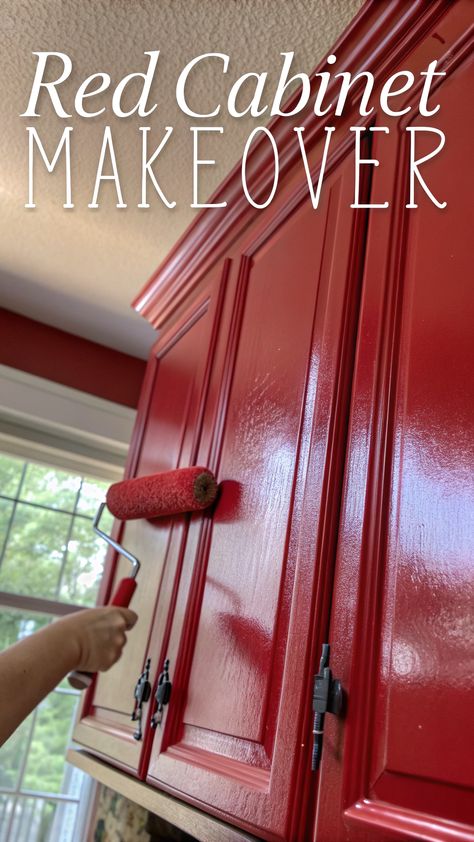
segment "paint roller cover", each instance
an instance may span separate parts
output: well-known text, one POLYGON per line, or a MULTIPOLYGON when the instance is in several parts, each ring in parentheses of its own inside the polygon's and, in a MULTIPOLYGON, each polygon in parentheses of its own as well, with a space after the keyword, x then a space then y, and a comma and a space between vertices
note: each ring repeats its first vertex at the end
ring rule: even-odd
POLYGON ((217 493, 217 483, 212 473, 206 468, 195 466, 127 480, 113 484, 109 489, 106 496, 107 505, 111 513, 120 520, 128 520, 141 518, 149 519, 191 511, 203 510, 214 501, 217 493))

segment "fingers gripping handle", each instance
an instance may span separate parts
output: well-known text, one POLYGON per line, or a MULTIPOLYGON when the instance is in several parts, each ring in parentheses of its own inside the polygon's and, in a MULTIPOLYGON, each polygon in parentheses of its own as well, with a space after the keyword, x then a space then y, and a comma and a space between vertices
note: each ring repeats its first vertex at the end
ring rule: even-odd
MULTIPOLYGON (((109 604, 120 607, 128 607, 137 585, 135 578, 129 577, 121 580, 113 597, 109 604)), ((72 688, 81 690, 86 689, 91 685, 94 674, 89 672, 73 671, 68 676, 68 680, 72 688)))

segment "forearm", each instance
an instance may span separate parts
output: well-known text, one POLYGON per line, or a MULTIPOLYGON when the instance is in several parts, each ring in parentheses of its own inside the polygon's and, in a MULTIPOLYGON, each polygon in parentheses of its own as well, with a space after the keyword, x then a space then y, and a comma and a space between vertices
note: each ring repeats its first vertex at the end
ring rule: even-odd
POLYGON ((49 692, 53 690, 66 674, 77 666, 78 650, 74 639, 63 631, 62 620, 49 625, 35 634, 25 638, 0 654, 0 746, 9 737, 18 726, 49 692))
POLYGON ((0 746, 7 739, 24 719, 39 703, 70 672, 77 669, 90 672, 108 669, 117 661, 126 642, 125 632, 133 627, 138 616, 128 608, 111 606, 90 609, 84 609, 68 615, 17 643, 0 654, 0 746))

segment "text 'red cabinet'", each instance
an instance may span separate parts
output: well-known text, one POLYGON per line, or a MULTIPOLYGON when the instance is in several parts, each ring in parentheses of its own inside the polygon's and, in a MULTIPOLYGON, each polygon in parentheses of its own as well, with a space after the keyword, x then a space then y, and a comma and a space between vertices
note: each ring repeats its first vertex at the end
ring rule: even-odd
MULTIPOLYGON (((362 157, 380 159, 380 167, 364 169, 358 198, 362 205, 390 203, 388 209, 354 208, 353 115, 339 121, 317 211, 311 205, 302 161, 290 156, 276 200, 262 212, 241 209, 223 234, 215 211, 202 215, 139 303, 161 331, 148 367, 128 469, 130 477, 188 464, 208 464, 221 484, 216 506, 203 514, 125 524, 120 539, 144 561, 132 606, 141 617, 120 662, 89 691, 75 734, 78 741, 146 782, 270 842, 330 842, 401 839, 474 840, 471 750, 468 735, 472 716, 471 617, 472 543, 468 505, 472 467, 472 406, 468 398, 473 294, 470 243, 464 231, 472 205, 466 167, 471 148, 464 115, 472 78, 469 1, 452 3, 393 4, 380 21, 373 3, 348 38, 388 39, 379 77, 407 68, 418 74, 435 58, 447 74, 434 85, 432 98, 441 107, 428 123, 446 132, 446 148, 423 166, 424 179, 447 207, 437 209, 418 185, 418 208, 408 210, 409 127, 424 127, 414 105, 419 88, 409 91, 398 107, 414 106, 398 119, 374 112, 370 126, 389 126, 389 132, 366 132, 362 157), (326 716, 321 769, 310 773, 312 734, 311 693, 322 641, 331 643, 331 669, 344 686, 345 704, 341 717, 326 716), (158 729, 150 728, 153 698, 143 708, 143 740, 133 739, 133 687, 148 657, 154 689, 165 659, 169 659, 172 694, 158 729)), ((325 139, 307 123, 307 152, 313 180, 317 179, 325 139)), ((125 568, 111 561, 104 597, 125 568)), ((417 140, 419 156, 433 150, 433 136, 417 140)), ((267 159, 256 156, 255 172, 264 173, 267 159)))

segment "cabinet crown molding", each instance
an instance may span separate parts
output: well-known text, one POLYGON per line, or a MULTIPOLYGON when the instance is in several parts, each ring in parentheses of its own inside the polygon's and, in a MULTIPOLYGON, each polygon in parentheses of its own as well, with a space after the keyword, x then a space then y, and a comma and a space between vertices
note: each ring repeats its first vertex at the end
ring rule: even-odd
MULTIPOLYGON (((131 306, 158 330, 193 291, 200 279, 229 245, 259 213, 247 200, 242 189, 240 159, 222 184, 210 198, 209 203, 227 203, 225 208, 204 208, 196 217, 133 301, 131 306)), ((403 0, 386 3, 382 11, 379 0, 368 0, 329 52, 338 55, 338 67, 350 70, 353 75, 365 70, 374 74, 379 83, 449 6, 449 0, 435 0, 428 4, 423 0, 416 0, 408 4, 403 0)), ((326 118, 315 118, 311 100, 317 84, 315 79, 311 87, 310 105, 293 117, 275 117, 267 126, 274 138, 279 152, 280 176, 284 176, 300 153, 294 138, 293 127, 300 126, 304 128, 305 147, 310 148, 324 133, 326 118)), ((247 171, 252 179, 252 190, 257 195, 268 195, 272 187, 274 175, 274 154, 267 137, 255 141, 248 157, 247 171)), ((332 77, 327 90, 328 99, 336 93, 339 81, 332 77)), ((300 94, 297 90, 287 102, 287 111, 293 109, 300 94)), ((325 56, 310 76, 327 68, 325 56)), ((354 106, 355 96, 348 101, 348 113, 354 106)))

